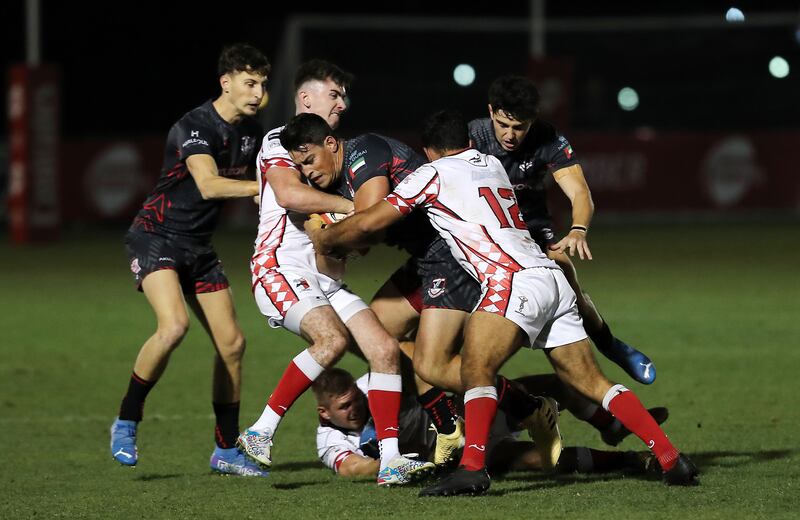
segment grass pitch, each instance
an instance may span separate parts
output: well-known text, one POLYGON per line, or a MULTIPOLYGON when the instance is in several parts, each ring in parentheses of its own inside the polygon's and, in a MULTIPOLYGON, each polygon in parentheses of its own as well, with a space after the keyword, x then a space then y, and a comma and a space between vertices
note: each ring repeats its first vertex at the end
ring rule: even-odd
MULTIPOLYGON (((274 450, 275 466, 268 480, 212 476, 207 465, 213 446, 213 419, 210 401, 211 345, 196 321, 148 400, 139 436, 140 464, 134 469, 121 467, 109 458, 108 428, 118 408, 138 347, 153 332, 154 320, 144 297, 133 290, 122 245, 122 232, 71 232, 59 244, 18 247, 0 243, 0 314, 2 357, 0 368, 0 517, 183 518, 525 518, 795 518, 800 510, 798 371, 800 364, 800 248, 796 225, 701 225, 598 227, 589 240, 596 260, 577 262, 582 282, 617 335, 651 354, 658 367, 658 381, 648 388, 629 381, 619 368, 601 358, 609 376, 633 388, 647 406, 666 405, 672 413, 665 429, 678 447, 690 454, 700 468, 702 485, 692 489, 666 488, 660 483, 612 474, 552 477, 533 473, 515 473, 494 481, 489 494, 481 498, 417 499, 418 488, 377 489, 373 481, 336 478, 317 461, 314 444, 315 414, 310 394, 301 398, 281 426, 274 450)), ((247 268, 252 238, 251 234, 218 232, 216 244, 234 288, 241 324, 247 336, 241 427, 254 420, 287 363, 304 345, 288 332, 269 330, 251 298, 247 268)), ((394 251, 382 250, 354 263, 348 279, 351 287, 366 299, 403 258, 394 251)), ((603 446, 595 431, 564 414, 561 428, 567 445, 603 446)), ((504 370, 512 376, 549 370, 542 354, 523 351, 504 370)), ((365 369, 361 362, 348 356, 341 365, 357 373, 365 369)), ((641 449, 642 443, 632 437, 619 446, 623 449, 641 449)))

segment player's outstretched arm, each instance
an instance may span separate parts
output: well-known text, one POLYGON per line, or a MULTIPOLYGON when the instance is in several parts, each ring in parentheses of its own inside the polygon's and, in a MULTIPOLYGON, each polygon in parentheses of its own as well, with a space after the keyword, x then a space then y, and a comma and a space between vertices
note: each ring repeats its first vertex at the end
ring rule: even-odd
POLYGON ((346 214, 352 212, 354 207, 352 202, 338 195, 329 194, 316 189, 304 183, 301 179, 301 174, 293 168, 281 167, 272 167, 266 170, 266 177, 275 194, 277 203, 285 209, 308 214, 329 212, 346 214))
POLYGON ((186 165, 196 184, 204 200, 249 197, 258 195, 258 182, 250 180, 229 179, 220 176, 214 159, 211 155, 203 154, 190 155, 186 160, 186 165))
POLYGON ((387 228, 404 216, 390 203, 382 200, 376 204, 341 221, 324 227, 321 219, 310 218, 305 224, 305 231, 314 244, 317 253, 325 255, 338 254, 355 249, 366 247, 381 239, 375 236, 378 232, 387 228))
POLYGON ((338 476, 348 477, 367 476, 375 478, 380 468, 380 464, 379 460, 353 453, 344 460, 339 467, 338 472, 338 476))
POLYGON ((581 259, 593 259, 587 241, 587 233, 594 211, 594 205, 589 188, 580 165, 576 164, 558 170, 553 173, 554 178, 570 201, 572 208, 572 225, 568 234, 557 243, 551 246, 550 249, 562 253, 567 253, 572 257, 577 252, 581 259))

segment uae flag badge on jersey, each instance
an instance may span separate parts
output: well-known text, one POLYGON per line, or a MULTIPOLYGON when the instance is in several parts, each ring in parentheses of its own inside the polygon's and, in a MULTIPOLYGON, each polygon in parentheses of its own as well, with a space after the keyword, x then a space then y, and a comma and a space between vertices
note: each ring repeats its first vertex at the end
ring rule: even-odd
POLYGON ((362 156, 353 162, 350 168, 351 177, 352 176, 354 176, 358 170, 364 166, 365 166, 366 162, 364 157, 362 156))

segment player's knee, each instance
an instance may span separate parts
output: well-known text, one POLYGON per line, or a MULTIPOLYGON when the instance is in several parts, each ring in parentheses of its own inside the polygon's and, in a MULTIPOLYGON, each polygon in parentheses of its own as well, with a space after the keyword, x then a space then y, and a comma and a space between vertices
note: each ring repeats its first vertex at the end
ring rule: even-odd
POLYGON ((189 324, 188 319, 176 319, 164 324, 160 324, 156 333, 161 343, 167 348, 171 350, 177 348, 177 347, 185 336, 189 328, 189 324))
POLYGON ((344 355, 349 345, 349 338, 344 334, 339 331, 332 331, 320 340, 319 345, 327 352, 328 352, 331 359, 331 364, 344 355))
POLYGON ((414 370, 419 377, 428 382, 435 381, 436 379, 436 367, 432 361, 431 356, 420 350, 414 352, 413 364, 414 370))
POLYGON ((221 357, 227 361, 240 361, 242 358, 246 349, 246 341, 242 332, 237 330, 236 333, 232 334, 230 338, 226 338, 226 340, 218 345, 221 357))

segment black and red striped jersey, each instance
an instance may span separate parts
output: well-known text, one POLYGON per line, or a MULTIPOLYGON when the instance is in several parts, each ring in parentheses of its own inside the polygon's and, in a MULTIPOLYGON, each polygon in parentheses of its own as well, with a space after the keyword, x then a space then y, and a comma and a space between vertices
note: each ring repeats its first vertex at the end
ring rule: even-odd
POLYGON ((143 231, 198 243, 208 243, 218 223, 224 200, 204 200, 186 165, 188 156, 200 154, 211 155, 215 160, 220 176, 235 179, 254 179, 255 160, 264 131, 254 117, 244 117, 235 124, 227 123, 217 112, 211 100, 187 113, 171 127, 168 135, 160 177, 135 218, 130 231, 143 231))

